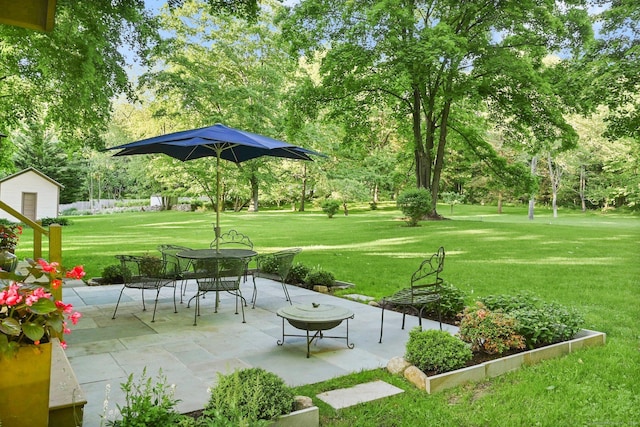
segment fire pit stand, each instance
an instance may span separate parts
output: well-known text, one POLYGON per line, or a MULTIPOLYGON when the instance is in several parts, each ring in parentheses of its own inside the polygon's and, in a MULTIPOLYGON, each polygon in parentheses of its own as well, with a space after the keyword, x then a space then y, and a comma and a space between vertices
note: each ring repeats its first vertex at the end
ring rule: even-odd
POLYGON ((354 314, 351 310, 333 305, 312 303, 307 305, 296 305, 284 307, 278 310, 276 314, 282 318, 282 340, 277 341, 277 345, 283 345, 286 337, 306 337, 307 343, 307 358, 310 358, 310 346, 313 340, 323 338, 346 339, 348 349, 354 349, 354 344, 349 342, 349 337, 348 320, 354 318, 354 314), (322 332, 334 328, 341 324, 346 319, 346 336, 328 336, 322 332), (290 325, 297 329, 306 331, 306 335, 285 334, 285 318, 290 325))

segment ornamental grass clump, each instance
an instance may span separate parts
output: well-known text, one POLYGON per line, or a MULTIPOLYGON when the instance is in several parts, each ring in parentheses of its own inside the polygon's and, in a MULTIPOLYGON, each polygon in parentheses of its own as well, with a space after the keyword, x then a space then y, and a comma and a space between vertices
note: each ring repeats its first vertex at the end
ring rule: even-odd
POLYGON ((419 326, 410 331, 406 349, 405 359, 423 372, 433 372, 437 374, 451 371, 459 369, 465 366, 471 359, 473 355, 471 350, 468 345, 458 338, 444 331, 436 330, 429 330, 423 331, 419 326))
POLYGON ((517 332, 517 320, 513 317, 505 313, 498 311, 490 311, 482 302, 476 302, 475 307, 466 307, 462 315, 459 325, 458 336, 464 341, 470 344, 472 351, 490 354, 501 354, 510 350, 517 350, 525 348, 525 338, 517 332))
POLYGON ((236 371, 228 375, 219 375, 219 380, 217 384, 211 391, 210 399, 204 411, 205 416, 222 417, 239 425, 245 425, 260 420, 270 420, 291 412, 294 404, 294 396, 292 391, 279 376, 260 368, 251 368, 236 371))
POLYGON ((37 262, 29 260, 28 275, 24 276, 16 273, 0 271, 0 283, 8 283, 0 289, 0 357, 9 357, 17 353, 21 346, 38 345, 49 342, 54 337, 58 337, 63 348, 67 347, 62 337, 63 333, 67 334, 71 332, 67 326, 67 321, 71 321, 75 325, 81 317, 80 313, 73 311, 73 306, 54 299, 51 292, 61 286, 63 277, 81 279, 85 274, 81 265, 68 270, 55 262, 49 263, 40 258, 37 262), (42 281, 42 277, 47 278, 46 282, 42 281), (27 281, 31 276, 32 280, 27 281))

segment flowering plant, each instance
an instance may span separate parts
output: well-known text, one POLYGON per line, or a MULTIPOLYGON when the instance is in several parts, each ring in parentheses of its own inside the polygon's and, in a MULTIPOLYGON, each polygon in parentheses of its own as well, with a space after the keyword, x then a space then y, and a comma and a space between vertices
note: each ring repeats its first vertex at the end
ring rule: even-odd
POLYGON ((0 290, 0 359, 4 356, 10 356, 18 351, 20 346, 29 345, 38 345, 50 341, 52 337, 59 337, 62 345, 66 349, 66 344, 62 337, 62 333, 71 333, 66 324, 69 319, 75 325, 82 314, 73 311, 73 306, 54 299, 50 291, 61 286, 63 277, 78 279, 82 278, 85 274, 82 266, 77 266, 70 270, 60 267, 58 263, 49 263, 44 260, 40 259, 36 262, 29 259, 28 275, 24 276, 19 274, 0 271, 0 290), (41 280, 44 276, 47 282, 41 280), (33 279, 28 281, 29 276, 33 279))
POLYGON ((0 224, 0 249, 5 248, 14 249, 18 243, 19 237, 22 233, 23 229, 20 225, 14 224, 8 225, 0 224))

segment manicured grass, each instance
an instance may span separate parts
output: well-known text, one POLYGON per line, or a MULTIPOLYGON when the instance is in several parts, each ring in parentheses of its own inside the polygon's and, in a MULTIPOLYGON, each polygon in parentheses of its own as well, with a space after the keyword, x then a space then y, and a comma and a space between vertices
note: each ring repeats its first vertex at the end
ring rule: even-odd
MULTIPOLYGON (((331 220, 319 211, 300 213, 281 211, 225 213, 221 216, 223 231, 233 228, 250 236, 260 253, 293 246, 305 249, 296 260, 310 266, 319 265, 335 274, 338 279, 356 283, 355 292, 379 298, 407 285, 411 273, 421 261, 444 245, 446 252, 444 279, 467 292, 469 304, 478 296, 527 290, 548 301, 555 301, 581 309, 586 320, 585 327, 607 333, 607 346, 582 351, 479 384, 466 385, 434 396, 419 392, 401 378, 392 377, 382 370, 365 372, 323 383, 299 388, 297 392, 314 397, 319 392, 380 378, 406 390, 402 395, 336 412, 318 399, 323 425, 392 426, 438 425, 444 426, 583 425, 631 425, 640 423, 640 228, 640 217, 630 215, 560 211, 560 218, 553 218, 550 212, 539 208, 534 221, 528 221, 525 207, 507 207, 503 215, 496 215, 495 207, 456 206, 451 214, 447 205, 439 210, 452 220, 421 223, 421 227, 407 228, 392 205, 376 210, 352 209, 348 218, 338 214, 331 220)), ((194 247, 206 247, 213 238, 214 213, 144 212, 70 218, 74 224, 63 229, 64 265, 84 264, 89 276, 99 276, 104 267, 115 263, 114 254, 154 252, 157 244, 171 243, 194 247)), ((31 234, 26 230, 16 253, 23 258, 31 254, 31 234)))

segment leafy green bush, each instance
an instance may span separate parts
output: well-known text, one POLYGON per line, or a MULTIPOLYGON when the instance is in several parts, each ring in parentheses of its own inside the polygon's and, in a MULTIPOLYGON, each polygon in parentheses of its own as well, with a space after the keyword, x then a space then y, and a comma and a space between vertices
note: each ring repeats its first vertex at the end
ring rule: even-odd
POLYGON ((219 375, 219 380, 216 386, 212 389, 210 399, 203 413, 208 416, 222 417, 228 420, 235 421, 240 425, 244 423, 259 420, 269 420, 291 412, 293 408, 294 400, 293 392, 280 377, 261 368, 251 368, 238 370, 228 375, 219 375))
POLYGON ((409 332, 409 339, 406 345, 406 350, 405 359, 424 372, 430 372, 443 373, 462 368, 472 357, 472 352, 468 345, 458 338, 444 331, 436 330, 430 330, 422 331, 419 326, 409 332))
POLYGON ((472 351, 483 352, 489 354, 500 354, 512 349, 523 349, 525 345, 524 337, 517 332, 516 319, 509 315, 499 311, 492 311, 488 309, 480 302, 476 302, 475 307, 465 307, 459 326, 458 336, 464 341, 470 343, 472 351))
POLYGON ((403 213, 408 218, 407 222, 409 226, 417 226, 419 220, 426 216, 431 211, 431 195, 425 188, 420 188, 416 189, 411 189, 403 191, 398 197, 397 201, 397 205, 403 213))
POLYGON ((584 322, 582 315, 576 309, 569 309, 557 303, 546 303, 539 307, 527 308, 521 308, 508 313, 517 319, 517 329, 518 333, 524 336, 527 347, 532 348, 538 345, 545 345, 568 340, 574 337, 581 328, 584 322))
POLYGON ((109 421, 106 425, 120 427, 132 427, 165 426, 172 425, 183 417, 174 408, 180 400, 174 399, 174 388, 168 385, 166 379, 161 370, 158 375, 158 381, 153 385, 151 377, 147 378, 145 367, 138 382, 134 383, 133 374, 129 375, 127 382, 120 385, 125 394, 125 406, 116 405, 123 419, 119 420, 109 421))
POLYGON ((120 284, 124 283, 126 277, 130 277, 131 273, 128 269, 123 270, 122 265, 109 265, 103 269, 101 277, 103 284, 120 284))
POLYGON ((429 302, 423 312, 426 316, 432 319, 437 319, 437 306, 439 302, 441 317, 445 320, 452 320, 457 319, 459 314, 464 310, 465 293, 453 285, 445 282, 441 288, 440 301, 438 302, 429 302))
POLYGON ((484 304, 489 310, 496 311, 500 310, 504 312, 510 312, 517 309, 526 308, 532 308, 537 306, 540 302, 539 298, 535 297, 532 293, 526 291, 522 291, 514 295, 506 295, 502 294, 496 295, 491 295, 479 298, 477 299, 484 304))
POLYGON ((286 283, 297 284, 304 283, 306 277, 310 271, 309 267, 306 266, 301 263, 297 263, 292 266, 286 279, 286 283))
POLYGON ((328 218, 332 218, 336 214, 340 207, 340 205, 339 201, 332 199, 327 199, 322 202, 321 205, 323 212, 327 214, 328 218))
POLYGON ((278 274, 278 263, 277 259, 273 256, 268 255, 264 255, 259 257, 260 270, 265 273, 274 274, 278 274))
POLYGON ((334 275, 330 272, 325 270, 319 269, 315 269, 308 273, 304 280, 305 284, 312 286, 320 285, 321 286, 333 286, 335 283, 335 279, 334 275))
POLYGON ((556 303, 545 303, 528 292, 524 291, 514 295, 491 295, 480 299, 490 310, 501 311, 516 319, 517 332, 524 337, 527 347, 532 348, 536 346, 550 344, 571 339, 581 328, 584 322, 582 315, 576 309, 571 309, 556 303))
POLYGON ((42 218, 41 221, 41 225, 44 227, 50 226, 52 224, 57 224, 61 226, 67 226, 71 224, 71 222, 69 219, 61 217, 56 217, 58 218, 42 218))

